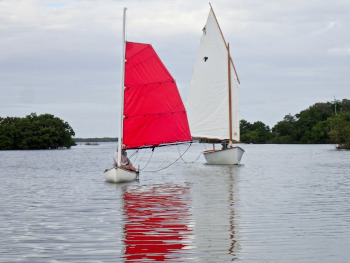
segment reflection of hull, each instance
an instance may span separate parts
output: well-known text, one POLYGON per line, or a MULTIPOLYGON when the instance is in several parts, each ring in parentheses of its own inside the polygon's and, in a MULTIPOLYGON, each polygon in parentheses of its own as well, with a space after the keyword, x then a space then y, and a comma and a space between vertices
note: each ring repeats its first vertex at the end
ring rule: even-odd
POLYGON ((229 148, 222 150, 214 150, 204 151, 203 154, 208 164, 230 164, 232 165, 239 164, 241 160, 244 150, 237 146, 235 147, 229 148))
POLYGON ((136 180, 138 176, 138 172, 127 170, 120 168, 114 168, 116 167, 109 169, 105 170, 104 175, 105 179, 107 182, 116 183, 121 183, 128 182, 136 180))

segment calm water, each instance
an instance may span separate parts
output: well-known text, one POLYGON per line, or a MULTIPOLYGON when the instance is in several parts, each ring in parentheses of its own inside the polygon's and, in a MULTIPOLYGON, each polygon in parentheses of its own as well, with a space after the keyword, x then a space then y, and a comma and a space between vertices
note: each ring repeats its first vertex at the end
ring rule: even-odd
MULTIPOLYGON (((334 150, 333 145, 243 145, 246 151, 240 166, 219 166, 205 165, 203 155, 195 163, 186 163, 182 160, 164 170, 152 172, 166 166, 177 159, 180 153, 188 149, 185 145, 156 149, 149 164, 141 174, 139 182, 117 185, 105 183, 102 172, 112 164, 112 156, 116 146, 112 143, 105 143, 97 146, 80 145, 69 150, 35 151, 0 151, 0 250, 0 262, 149 262, 157 260, 171 262, 337 262, 341 263, 350 261, 350 152, 334 150)), ((131 157, 135 165, 146 166, 152 151, 147 150, 131 157)), ((195 161, 203 146, 198 144, 192 146, 182 158, 187 162, 195 161)))

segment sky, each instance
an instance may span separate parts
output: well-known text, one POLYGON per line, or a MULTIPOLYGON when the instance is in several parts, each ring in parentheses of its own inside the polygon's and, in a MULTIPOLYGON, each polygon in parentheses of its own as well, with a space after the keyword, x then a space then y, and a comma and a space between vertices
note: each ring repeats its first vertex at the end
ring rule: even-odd
MULTIPOLYGON (((50 113, 69 123, 74 130, 77 138, 100 137, 118 137, 122 21, 123 7, 127 7, 127 41, 151 43, 161 59, 176 81, 182 98, 185 103, 200 37, 210 9, 208 1, 190 0, 15 0, 0 0, 0 117, 23 117, 34 112, 38 114, 50 113)), ((288 114, 294 115, 316 103, 350 98, 350 0, 265 0, 211 0, 212 5, 226 40, 230 45, 231 55, 241 82, 239 88, 240 118, 250 122, 261 121, 271 128, 288 114)))

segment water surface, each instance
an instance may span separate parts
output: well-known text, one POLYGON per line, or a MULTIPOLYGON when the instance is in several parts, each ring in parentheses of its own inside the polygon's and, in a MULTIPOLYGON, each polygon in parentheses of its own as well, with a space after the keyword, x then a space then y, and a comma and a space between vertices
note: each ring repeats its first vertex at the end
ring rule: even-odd
POLYGON ((334 150, 334 145, 242 145, 246 151, 239 166, 205 165, 203 155, 195 162, 204 145, 195 144, 174 164, 162 170, 173 162, 187 149, 186 145, 158 148, 152 154, 151 150, 141 151, 130 157, 136 166, 145 167, 152 155, 151 160, 141 174, 139 182, 115 185, 104 182, 102 171, 112 165, 112 157, 115 147, 114 143, 102 143, 97 146, 79 145, 69 150, 25 151, 0 151, 0 212, 0 262, 151 262, 156 260, 172 262, 346 262, 350 257, 350 152, 334 150))

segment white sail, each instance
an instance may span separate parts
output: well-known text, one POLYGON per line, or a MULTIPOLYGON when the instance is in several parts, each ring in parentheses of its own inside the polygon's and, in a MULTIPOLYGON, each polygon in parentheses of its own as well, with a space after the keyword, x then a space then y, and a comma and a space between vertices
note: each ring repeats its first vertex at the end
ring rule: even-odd
MULTIPOLYGON (((191 86, 187 98, 186 105, 190 128, 192 137, 225 140, 230 139, 229 114, 229 104, 228 49, 215 16, 211 7, 209 14, 202 36, 192 75, 191 86)), ((231 58, 230 59, 232 122, 232 139, 238 141, 240 138, 239 130, 238 99, 238 87, 239 81, 234 68, 231 58)))

